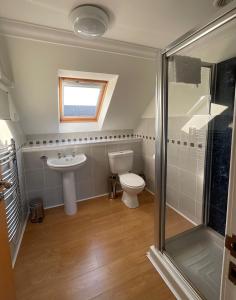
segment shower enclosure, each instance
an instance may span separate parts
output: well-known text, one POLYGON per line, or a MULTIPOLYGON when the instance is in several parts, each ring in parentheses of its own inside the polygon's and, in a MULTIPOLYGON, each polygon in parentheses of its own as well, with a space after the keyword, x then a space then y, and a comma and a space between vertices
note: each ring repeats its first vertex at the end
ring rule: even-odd
POLYGON ((156 241, 149 253, 149 258, 172 290, 178 299, 205 299, 209 300, 226 299, 236 299, 236 293, 230 285, 236 284, 236 241, 232 234, 233 226, 231 221, 235 204, 234 171, 234 165, 236 153, 235 140, 235 94, 236 72, 236 7, 235 2, 223 12, 204 26, 189 33, 172 44, 162 52, 160 63, 157 109, 156 176, 157 185, 156 190, 156 205, 155 228, 156 241), (173 220, 177 216, 182 219, 177 228, 173 228, 173 220), (229 254, 225 248, 225 243, 233 257, 229 258, 229 254), (227 218, 227 208, 230 204, 230 210, 227 218), (229 278, 227 283, 224 278, 229 278), (169 219, 171 215, 172 224, 169 219), (228 227, 226 232, 226 223, 228 227))

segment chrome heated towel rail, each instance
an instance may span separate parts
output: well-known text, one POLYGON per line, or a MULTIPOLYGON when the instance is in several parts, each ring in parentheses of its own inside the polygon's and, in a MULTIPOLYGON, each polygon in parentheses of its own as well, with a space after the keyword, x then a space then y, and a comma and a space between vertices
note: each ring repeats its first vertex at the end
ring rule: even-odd
POLYGON ((13 139, 10 145, 6 146, 0 146, 0 183, 3 188, 0 191, 0 198, 5 201, 6 214, 8 230, 8 234, 9 242, 12 242, 17 235, 20 224, 21 215, 20 194, 17 163, 15 143, 13 139))

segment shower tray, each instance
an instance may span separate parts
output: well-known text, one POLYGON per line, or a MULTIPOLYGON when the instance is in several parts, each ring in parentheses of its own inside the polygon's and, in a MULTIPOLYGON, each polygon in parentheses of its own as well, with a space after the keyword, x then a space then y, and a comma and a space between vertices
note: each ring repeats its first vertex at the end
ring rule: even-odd
POLYGON ((207 227, 203 226, 200 226, 171 238, 166 241, 166 253, 171 260, 186 278, 198 291, 206 300, 217 300, 220 296, 220 291, 222 267, 223 257, 224 237, 207 227))

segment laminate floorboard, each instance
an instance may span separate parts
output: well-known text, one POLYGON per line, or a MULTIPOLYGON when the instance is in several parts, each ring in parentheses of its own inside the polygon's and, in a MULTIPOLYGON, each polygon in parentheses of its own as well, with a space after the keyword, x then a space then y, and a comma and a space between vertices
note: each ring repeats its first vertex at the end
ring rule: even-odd
MULTIPOLYGON (((131 299, 140 300, 145 299, 172 300, 174 297, 146 256, 147 251, 154 240, 154 198, 149 192, 145 191, 139 196, 140 204, 139 208, 129 209, 119 199, 111 200, 106 197, 101 197, 78 203, 78 213, 74 216, 65 216, 63 206, 46 210, 46 216, 42 224, 28 223, 14 270, 17 300, 122 300, 131 299)), ((192 227, 188 221, 172 210, 168 209, 167 235, 170 236, 192 227)))

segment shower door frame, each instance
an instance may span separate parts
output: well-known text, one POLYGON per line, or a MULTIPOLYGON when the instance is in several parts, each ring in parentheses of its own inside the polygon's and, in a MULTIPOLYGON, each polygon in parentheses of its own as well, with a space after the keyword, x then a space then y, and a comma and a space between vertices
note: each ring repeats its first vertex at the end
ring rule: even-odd
MULTIPOLYGON (((154 247, 151 247, 148 256, 156 268, 162 275, 164 279, 175 295, 182 295, 180 299, 203 299, 199 291, 196 290, 185 276, 176 266, 174 262, 165 251, 165 234, 166 212, 166 191, 167 169, 167 144, 168 122, 168 58, 182 49, 197 41, 203 37, 224 25, 232 20, 236 19, 236 0, 230 5, 229 5, 224 9, 213 19, 205 25, 186 34, 161 52, 159 59, 159 67, 157 77, 156 102, 156 149, 155 172, 156 177, 155 204, 155 218, 154 222, 155 232, 155 242, 154 247), (175 278, 173 281, 173 275, 175 278)), ((203 224, 207 224, 207 203, 204 209, 203 224)), ((211 68, 211 88, 213 87, 214 75, 214 64, 211 68)), ((208 190, 206 186, 204 193, 204 197, 207 197, 208 190)), ((207 185, 210 179, 208 175, 206 180, 209 180, 203 185, 207 185)), ((210 145, 210 140, 208 140, 210 145)))
MULTIPOLYGON (((235 0, 232 4, 227 6, 224 10, 213 19, 205 25, 189 32, 177 40, 161 52, 159 59, 159 65, 157 77, 156 102, 156 149, 155 172, 156 177, 155 200, 155 219, 154 223, 155 231, 155 248, 164 254, 165 250, 165 234, 166 212, 166 191, 167 169, 167 145, 168 123, 168 58, 174 54, 197 41, 217 29, 236 18, 236 13, 235 0)), ((204 214, 204 223, 206 223, 206 207, 204 214)), ((206 196, 207 191, 203 192, 206 196)))

